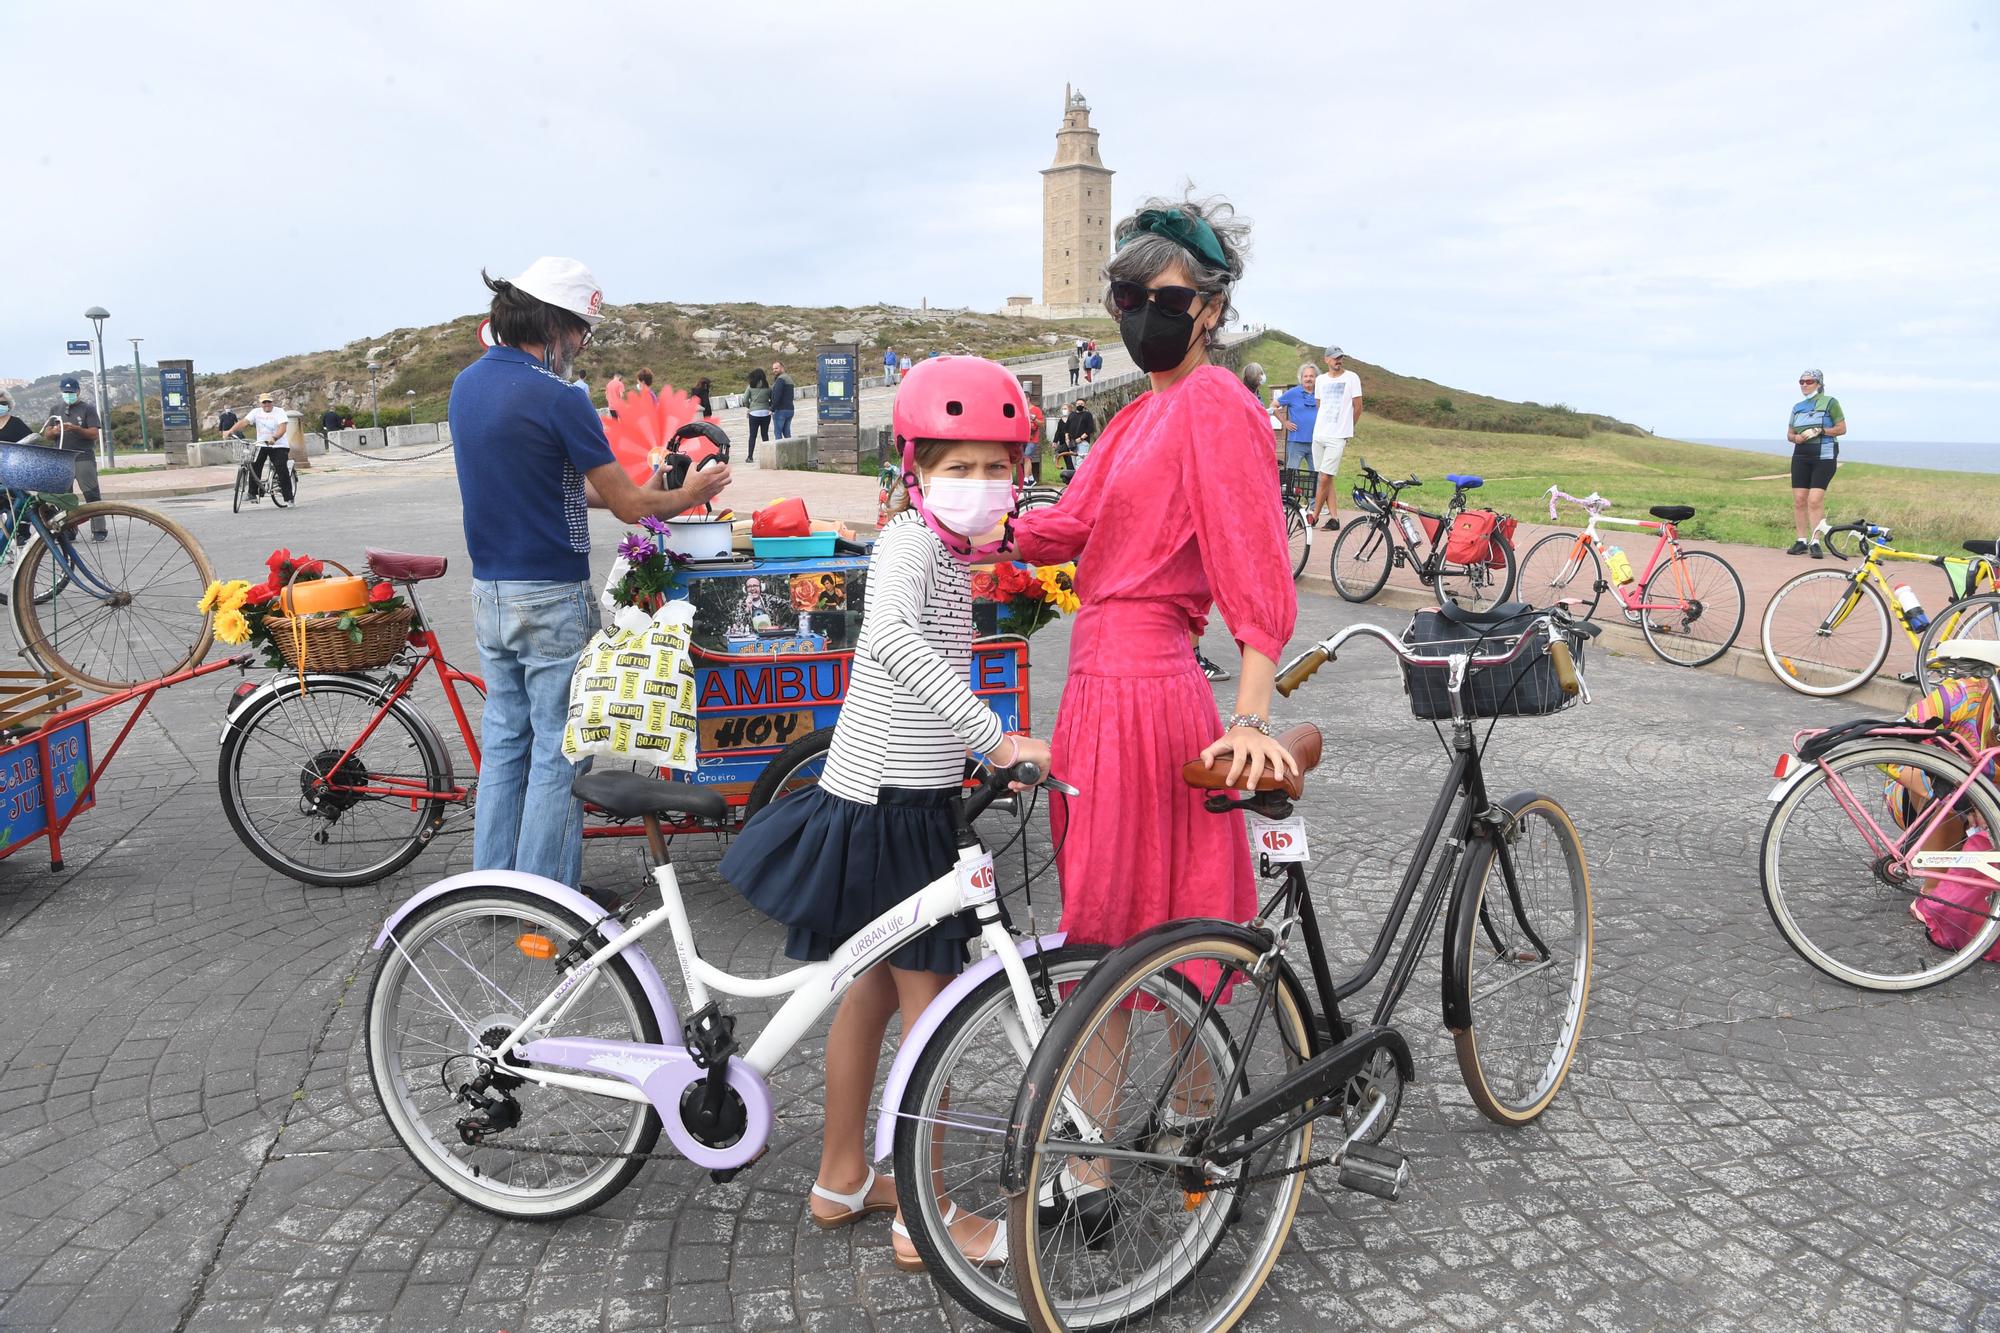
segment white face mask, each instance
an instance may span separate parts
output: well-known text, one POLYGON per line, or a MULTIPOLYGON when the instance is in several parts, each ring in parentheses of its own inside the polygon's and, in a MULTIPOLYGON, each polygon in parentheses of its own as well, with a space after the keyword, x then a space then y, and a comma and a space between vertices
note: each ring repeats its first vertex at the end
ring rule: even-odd
POLYGON ((941 524, 962 536, 976 538, 990 531, 1012 512, 1017 501, 1012 479, 981 479, 938 477, 923 482, 923 498, 926 511, 941 524))

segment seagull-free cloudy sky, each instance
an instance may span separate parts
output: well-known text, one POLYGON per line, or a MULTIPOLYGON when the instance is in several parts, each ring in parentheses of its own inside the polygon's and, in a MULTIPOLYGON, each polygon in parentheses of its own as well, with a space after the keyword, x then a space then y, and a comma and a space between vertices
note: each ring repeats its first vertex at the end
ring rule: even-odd
POLYGON ((1039 192, 1067 80, 1089 95, 1121 213, 1142 195, 1194 186, 1226 195, 1257 223, 1243 316, 1344 346, 1359 357, 1477 391, 1604 410, 1676 436, 1763 436, 1778 430, 1802 366, 1823 366, 1860 439, 2000 441, 2000 3, 1829 3, 1244 5, 1117 2, 737 5, 578 3, 79 4, 13 0, 5 6, 0 377, 53 371, 91 303, 113 311, 107 339, 145 335, 145 352, 220 370, 464 313, 482 305, 478 268, 512 273, 540 253, 574 254, 595 268, 609 299, 1000 306, 1008 294, 1039 292, 1039 192))

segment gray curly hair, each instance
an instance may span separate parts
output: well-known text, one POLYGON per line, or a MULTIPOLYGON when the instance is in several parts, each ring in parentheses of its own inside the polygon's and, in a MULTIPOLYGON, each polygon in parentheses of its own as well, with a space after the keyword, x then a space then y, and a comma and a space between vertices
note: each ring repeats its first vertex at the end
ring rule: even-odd
POLYGON ((1103 307, 1115 319, 1119 316, 1107 290, 1113 281, 1131 281, 1146 285, 1175 263, 1183 265, 1204 301, 1221 304, 1221 315, 1206 336, 1211 347, 1237 315, 1231 296, 1234 285, 1243 277, 1251 222, 1237 216, 1234 207, 1222 197, 1195 198, 1191 193, 1179 201, 1156 197, 1144 200, 1114 229, 1114 252, 1101 271, 1107 288, 1103 307), (1209 224, 1219 243, 1228 267, 1217 268, 1169 238, 1140 230, 1136 218, 1146 211, 1173 209, 1209 224))

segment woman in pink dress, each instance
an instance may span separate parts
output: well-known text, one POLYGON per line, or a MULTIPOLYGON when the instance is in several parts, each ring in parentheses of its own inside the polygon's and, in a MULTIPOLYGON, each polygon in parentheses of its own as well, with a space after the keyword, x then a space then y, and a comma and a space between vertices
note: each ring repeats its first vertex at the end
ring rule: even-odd
POLYGON ((1051 743, 1061 774, 1083 790, 1052 816, 1065 903, 1063 922, 1072 942, 1117 944, 1158 923, 1191 915, 1246 921, 1256 911, 1256 889, 1242 816, 1209 814, 1179 774, 1190 758, 1226 763, 1246 787, 1268 766, 1296 770, 1269 724, 1276 663, 1294 627, 1296 609, 1268 414, 1232 372, 1209 362, 1209 348, 1234 315, 1229 291, 1242 274, 1246 229, 1226 203, 1152 201, 1118 225, 1106 303, 1135 362, 1151 374, 1152 388, 1111 419, 1057 506, 1022 516, 1013 523, 1018 554, 1032 563, 1077 562, 1076 589, 1082 605, 1073 622, 1069 668, 1051 743), (1243 657, 1233 715, 1224 724, 1191 642, 1216 604, 1243 657))

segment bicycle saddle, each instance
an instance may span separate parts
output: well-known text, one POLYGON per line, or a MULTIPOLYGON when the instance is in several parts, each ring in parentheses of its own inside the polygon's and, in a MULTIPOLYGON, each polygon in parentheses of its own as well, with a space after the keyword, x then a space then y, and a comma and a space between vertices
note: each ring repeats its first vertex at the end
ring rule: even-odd
MULTIPOLYGON (((1298 774, 1281 778, 1269 769, 1260 776, 1255 791, 1284 790, 1292 800, 1302 797, 1304 776, 1318 765, 1322 756, 1322 736, 1316 725, 1301 723, 1287 729, 1275 738, 1291 755, 1298 767, 1298 774)), ((1219 759, 1213 767, 1206 767, 1199 758, 1184 765, 1182 776, 1188 786, 1202 790, 1227 790, 1228 764, 1219 759)))
POLYGON ((380 578, 409 581, 421 581, 435 579, 445 575, 448 561, 446 556, 413 554, 375 550, 370 547, 365 553, 370 572, 380 578))
POLYGON ((2000 553, 2000 542, 1993 539, 1976 539, 1962 542, 1962 548, 1970 554, 1993 557, 2000 553))
POLYGON ((1980 664, 1992 669, 2000 669, 2000 641, 1953 638, 1937 644, 1933 651, 1933 659, 1939 662, 1956 661, 1980 664))
POLYGON ((1661 505, 1652 507, 1649 511, 1651 515, 1669 522, 1681 522, 1695 517, 1696 511, 1694 507, 1681 505, 1661 505))
POLYGON ((727 802, 719 792, 689 784, 669 781, 635 771, 615 770, 588 773, 574 779, 572 794, 616 817, 631 818, 679 813, 710 821, 721 821, 727 814, 727 802))
POLYGON ((1446 479, 1456 487, 1462 489, 1475 489, 1483 486, 1483 478, 1477 475, 1467 474, 1447 474, 1446 479))
POLYGON ((1477 628, 1488 628, 1518 617, 1533 614, 1534 608, 1526 602, 1508 602, 1496 604, 1484 610, 1472 610, 1454 603, 1447 604, 1438 608, 1438 613, 1442 619, 1458 625, 1477 628))

